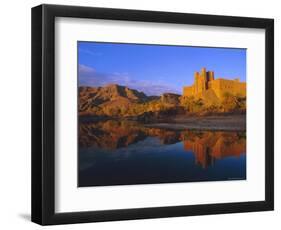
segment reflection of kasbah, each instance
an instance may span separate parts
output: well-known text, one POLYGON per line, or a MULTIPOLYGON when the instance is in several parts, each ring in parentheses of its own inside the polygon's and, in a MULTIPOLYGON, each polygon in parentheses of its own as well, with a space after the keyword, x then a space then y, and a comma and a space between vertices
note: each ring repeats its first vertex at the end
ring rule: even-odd
POLYGON ((106 149, 114 149, 123 148, 143 140, 147 137, 156 137, 160 140, 162 144, 174 144, 178 142, 183 141, 184 148, 186 151, 193 152, 197 164, 204 168, 205 168, 213 164, 216 159, 221 159, 225 157, 235 156, 238 157, 246 153, 246 140, 245 133, 222 132, 220 131, 213 132, 207 131, 202 132, 196 131, 184 131, 178 132, 170 130, 169 131, 157 128, 147 128, 142 126, 138 126, 136 122, 129 122, 108 121, 104 122, 80 124, 79 135, 79 147, 89 147, 94 146, 106 149))
POLYGON ((220 78, 216 79, 215 80, 214 71, 206 71, 206 68, 202 68, 201 73, 197 72, 195 72, 194 77, 194 84, 191 86, 185 86, 183 89, 183 96, 187 96, 186 97, 190 96, 206 98, 210 99, 211 98, 215 101, 222 100, 225 94, 230 94, 241 97, 245 97, 246 95, 246 83, 244 82, 240 82, 238 78, 233 80, 224 79, 220 78))
POLYGON ((199 134, 194 133, 186 131, 183 138, 184 148, 187 151, 191 151, 195 154, 196 163, 200 165, 204 168, 208 167, 208 166, 213 164, 216 159, 221 159, 225 157, 234 156, 238 157, 246 152, 246 138, 235 133, 211 132, 206 132, 199 134))

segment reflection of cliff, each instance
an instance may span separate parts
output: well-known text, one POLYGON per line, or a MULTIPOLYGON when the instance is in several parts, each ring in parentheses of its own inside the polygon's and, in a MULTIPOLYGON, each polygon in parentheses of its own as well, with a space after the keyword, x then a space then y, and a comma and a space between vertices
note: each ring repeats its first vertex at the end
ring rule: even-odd
POLYGON ((214 163, 215 160, 230 156, 236 156, 238 157, 246 152, 246 140, 245 136, 241 133, 227 132, 194 132, 186 131, 182 133, 183 137, 184 146, 185 150, 194 152, 196 163, 200 164, 204 168, 205 168, 214 163))
POLYGON ((199 131, 176 131, 159 128, 152 128, 146 127, 136 122, 130 121, 103 121, 105 122, 85 123, 79 123, 79 147, 89 147, 94 146, 107 149, 116 149, 125 147, 143 140, 147 137, 157 137, 162 145, 174 144, 183 140, 184 150, 191 152, 195 155, 196 163, 202 167, 205 168, 213 164, 215 160, 230 156, 239 156, 246 153, 246 140, 245 133, 233 132, 211 131, 197 132, 199 131))
POLYGON ((144 130, 137 126, 134 126, 127 123, 122 122, 110 121, 105 122, 91 123, 83 123, 79 124, 79 146, 84 147, 96 146, 102 148, 115 149, 128 146, 129 145, 145 139, 147 135, 145 134, 144 130))
POLYGON ((181 141, 180 137, 180 132, 176 132, 171 130, 167 130, 158 128, 146 128, 146 132, 148 136, 158 137, 159 141, 160 139, 161 144, 174 144, 180 141, 181 141))
POLYGON ((131 121, 104 121, 106 122, 88 123, 79 123, 79 146, 84 147, 96 146, 102 148, 115 149, 123 147, 127 147, 128 145, 133 144, 144 139, 149 136, 154 137, 158 137, 162 145, 163 144, 172 144, 176 143, 180 141, 180 133, 178 132, 157 128, 148 128, 131 121))

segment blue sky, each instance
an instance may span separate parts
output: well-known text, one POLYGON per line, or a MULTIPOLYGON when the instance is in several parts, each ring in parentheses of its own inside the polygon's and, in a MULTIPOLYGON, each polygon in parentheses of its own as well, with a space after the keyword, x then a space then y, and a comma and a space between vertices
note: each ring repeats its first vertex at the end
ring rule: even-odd
POLYGON ((111 43, 89 42, 80 42, 78 44, 78 77, 80 86, 103 86, 109 84, 115 84, 124 85, 137 90, 142 91, 148 95, 159 95, 166 92, 182 93, 182 87, 193 83, 194 72, 204 67, 215 72, 215 79, 220 77, 228 79, 240 78, 241 81, 246 81, 246 49, 217 48, 178 46, 152 45, 130 44, 111 43))

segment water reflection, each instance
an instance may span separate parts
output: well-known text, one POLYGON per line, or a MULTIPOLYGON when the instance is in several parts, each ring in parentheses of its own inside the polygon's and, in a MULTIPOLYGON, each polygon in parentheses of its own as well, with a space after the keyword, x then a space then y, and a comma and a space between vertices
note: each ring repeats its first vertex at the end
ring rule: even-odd
POLYGON ((195 155, 196 163, 200 165, 205 168, 209 165, 214 164, 215 159, 221 159, 225 157, 229 157, 234 156, 238 157, 246 152, 246 139, 244 133, 232 132, 212 132, 208 131, 199 133, 189 131, 185 131, 181 133, 184 135, 183 141, 184 145, 184 149, 187 151, 192 151, 195 155))
POLYGON ((217 180, 236 179, 246 179, 246 160, 245 156, 246 150, 246 132, 199 131, 189 131, 191 130, 178 131, 167 129, 146 127, 140 123, 125 121, 103 121, 105 122, 83 123, 79 123, 79 186, 105 185, 174 182, 187 181, 217 180), (161 172, 158 177, 149 178, 157 172, 161 172), (184 170, 180 166, 185 163, 189 168, 184 170), (119 178, 112 179, 112 177, 119 174, 119 178), (169 174, 164 170, 174 170, 169 174), (130 172, 130 176, 124 174, 125 171, 130 172), (144 171, 149 174, 145 177, 144 171), (229 164, 229 169, 224 168, 229 164), (192 158, 188 155, 192 154, 192 158), (102 174, 99 178, 98 174, 102 174))

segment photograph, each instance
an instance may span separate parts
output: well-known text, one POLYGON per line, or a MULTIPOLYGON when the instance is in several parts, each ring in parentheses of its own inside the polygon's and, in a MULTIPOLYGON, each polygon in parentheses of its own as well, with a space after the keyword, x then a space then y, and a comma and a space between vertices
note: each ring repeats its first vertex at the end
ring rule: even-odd
POLYGON ((243 48, 219 47, 205 47, 170 45, 118 43, 87 41, 77 41, 77 56, 78 106, 77 110, 78 128, 78 187, 147 184, 190 182, 201 182, 239 180, 246 180, 246 113, 247 109, 246 96, 246 56, 247 50, 243 48))
MULTIPOLYGON (((44 4, 33 6, 31 10, 31 91, 30 118, 31 128, 31 158, 25 157, 31 165, 31 221, 40 225, 80 224, 94 222, 110 222, 134 220, 161 218, 176 220, 186 216, 200 220, 193 224, 200 226, 205 215, 212 215, 212 220, 220 213, 231 219, 231 213, 239 213, 242 219, 238 222, 251 227, 255 220, 261 220, 262 211, 274 211, 274 142, 275 138, 274 87, 274 18, 265 14, 268 4, 256 13, 250 3, 238 11, 234 6, 228 13, 220 4, 220 15, 204 14, 199 10, 181 7, 175 11, 165 11, 174 7, 165 7, 158 3, 153 8, 150 0, 149 6, 141 8, 124 5, 108 7, 44 4), (248 212, 259 212, 248 216, 248 212)), ((217 12, 218 4, 206 4, 206 12, 217 12)), ((266 220, 255 224, 267 226, 271 214, 268 212, 266 220)), ((7 87, 7 95, 22 95, 11 93, 11 87, 7 87)), ((223 226, 232 222, 224 218, 223 226)), ((3 84, 12 87, 16 81, 12 77, 13 84, 3 84)), ((19 115, 8 112, 9 116, 19 115)))

